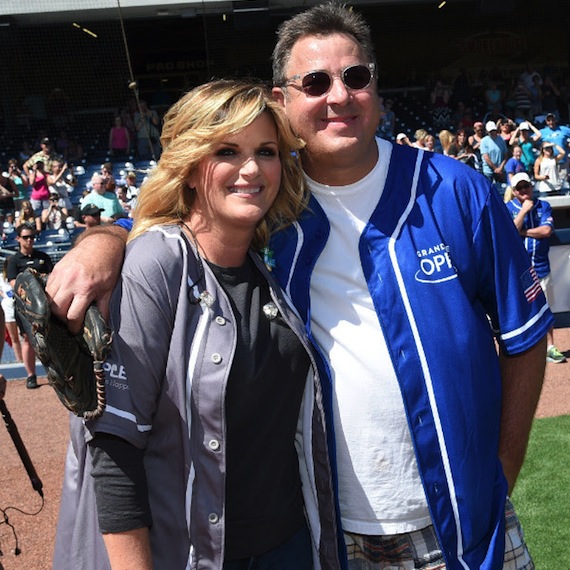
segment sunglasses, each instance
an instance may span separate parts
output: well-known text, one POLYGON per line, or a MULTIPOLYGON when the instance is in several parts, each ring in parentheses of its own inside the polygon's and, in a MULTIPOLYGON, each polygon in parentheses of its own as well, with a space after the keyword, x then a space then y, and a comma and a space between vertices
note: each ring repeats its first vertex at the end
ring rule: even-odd
POLYGON ((519 183, 515 188, 520 191, 523 190, 525 190, 530 188, 533 186, 529 183, 527 182, 523 183, 519 183))
POLYGON ((339 75, 333 75, 326 71, 312 71, 303 75, 299 74, 291 77, 285 82, 284 86, 290 86, 302 91, 307 97, 321 97, 328 93, 332 86, 334 77, 339 77, 347 89, 356 90, 362 90, 367 88, 371 84, 375 71, 375 64, 371 63, 366 65, 362 64, 349 66, 343 69, 339 75), (297 85, 291 82, 301 79, 301 84, 297 85))
POLYGON ((34 240, 34 237, 36 236, 30 235, 21 235, 20 238, 27 241, 28 240, 34 240))

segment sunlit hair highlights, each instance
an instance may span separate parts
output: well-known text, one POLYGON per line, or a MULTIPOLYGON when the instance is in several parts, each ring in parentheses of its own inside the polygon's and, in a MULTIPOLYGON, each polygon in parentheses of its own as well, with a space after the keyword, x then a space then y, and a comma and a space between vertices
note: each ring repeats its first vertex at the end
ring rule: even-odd
POLYGON ((236 134, 248 126, 265 111, 272 117, 277 127, 279 153, 281 162, 281 185, 276 200, 256 228, 252 244, 255 250, 265 246, 271 234, 293 222, 304 208, 308 198, 297 151, 303 147, 302 141, 295 137, 281 108, 273 100, 267 87, 258 82, 239 80, 216 80, 197 87, 185 95, 171 107, 165 116, 161 139, 163 151, 157 166, 141 188, 134 215, 135 224, 128 240, 133 239, 156 224, 178 223, 187 217, 192 210, 196 192, 186 184, 189 176, 203 159, 212 154, 225 137, 236 134))

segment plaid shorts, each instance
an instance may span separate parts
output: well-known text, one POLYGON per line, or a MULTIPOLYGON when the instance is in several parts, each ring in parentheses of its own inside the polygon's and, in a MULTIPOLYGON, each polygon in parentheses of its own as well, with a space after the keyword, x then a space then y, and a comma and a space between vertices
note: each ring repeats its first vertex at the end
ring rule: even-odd
MULTIPOLYGON (((347 547, 350 570, 444 570, 446 565, 434 530, 432 526, 414 532, 387 536, 368 536, 345 532, 344 536, 347 547)), ((506 531, 506 540, 503 570, 534 570, 534 565, 527 548, 521 526, 511 501, 507 499, 505 509, 506 531)))

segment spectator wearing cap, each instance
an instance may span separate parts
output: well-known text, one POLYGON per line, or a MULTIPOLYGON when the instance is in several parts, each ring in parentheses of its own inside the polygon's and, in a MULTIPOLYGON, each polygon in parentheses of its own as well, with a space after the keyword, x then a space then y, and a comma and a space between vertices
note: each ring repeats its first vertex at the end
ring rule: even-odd
POLYGON ((52 173, 52 165, 54 160, 62 160, 60 156, 53 151, 52 143, 49 138, 45 137, 41 139, 40 144, 41 150, 31 156, 23 165, 23 169, 27 176, 30 176, 31 169, 36 165, 38 161, 42 161, 44 165, 45 173, 52 173))
POLYGON ((566 153, 562 147, 546 140, 542 145, 541 152, 534 165, 534 177, 538 184, 538 188, 539 192, 547 193, 560 190, 563 186, 565 181, 559 169, 559 165, 565 161, 566 153))
POLYGON ((556 117, 554 113, 548 113, 545 118, 546 126, 540 130, 544 142, 551 142, 565 149, 566 149, 568 140, 570 137, 570 127, 563 125, 559 125, 556 117))
POLYGON ((480 150, 482 161, 482 172, 491 183, 502 183, 505 179, 504 167, 505 167, 507 152, 507 147, 503 138, 499 136, 496 123, 492 121, 487 121, 485 128, 488 134, 481 140, 480 150))
POLYGON ((103 210, 93 204, 87 204, 81 208, 80 213, 80 217, 81 221, 75 221, 74 223, 75 227, 80 228, 84 228, 86 229, 101 225, 101 214, 103 210))
MULTIPOLYGON (((18 274, 28 268, 32 268, 42 274, 49 274, 53 268, 53 264, 48 254, 44 252, 36 250, 33 246, 36 232, 34 227, 28 224, 24 224, 17 227, 17 240, 19 244, 19 250, 13 255, 7 258, 6 263, 6 277, 14 289, 15 285, 15 280, 18 274)), ((23 332, 16 312, 16 321, 22 335, 22 353, 23 363, 27 373, 27 389, 38 388, 37 382, 35 364, 36 358, 34 350, 27 337, 23 332)))
POLYGON ((101 219, 102 223, 113 223, 116 217, 124 215, 123 209, 114 192, 108 192, 105 178, 99 174, 94 174, 91 180, 92 190, 83 200, 81 205, 93 204, 101 209, 101 219))
MULTIPOLYGON (((524 241, 533 268, 537 275, 548 302, 552 303, 552 281, 548 254, 550 245, 549 239, 554 231, 552 211, 550 204, 542 200, 533 198, 533 188, 530 178, 527 173, 518 173, 511 180, 514 198, 506 204, 516 227, 524 241)), ((547 362, 556 363, 566 362, 566 358, 554 344, 554 328, 547 333, 548 343, 546 358, 547 362)))
POLYGON ((399 133, 396 137, 396 143, 400 145, 408 146, 412 146, 412 145, 408 137, 405 133, 399 133))
MULTIPOLYGON (((546 126, 540 130, 542 136, 542 140, 546 142, 550 142, 554 144, 554 157, 559 153, 558 148, 562 148, 566 152, 568 148, 568 141, 570 137, 570 127, 558 124, 558 120, 555 114, 551 112, 545 116, 546 126)), ((566 181, 568 172, 567 155, 558 165, 562 179, 566 181)))
POLYGON ((541 132, 529 121, 524 121, 519 124, 513 132, 510 139, 509 144, 512 148, 516 145, 520 146, 522 151, 521 160, 525 166, 525 170, 529 173, 533 173, 533 169, 537 151, 536 148, 536 144, 542 137, 541 132), (531 136, 531 130, 533 134, 531 136))

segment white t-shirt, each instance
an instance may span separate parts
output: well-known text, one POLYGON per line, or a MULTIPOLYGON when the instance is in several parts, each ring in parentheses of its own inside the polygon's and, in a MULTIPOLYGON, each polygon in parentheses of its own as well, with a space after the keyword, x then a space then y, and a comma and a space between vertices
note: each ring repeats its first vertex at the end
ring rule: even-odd
POLYGON ((308 179, 310 189, 330 220, 331 231, 327 244, 316 265, 311 282, 311 325, 314 336, 328 358, 332 371, 334 387, 334 421, 336 436, 341 519, 345 530, 368 535, 397 534, 421 529, 431 524, 427 503, 419 475, 400 390, 381 327, 363 274, 358 247, 360 237, 383 192, 392 148, 389 142, 378 139, 379 161, 366 177, 354 184, 342 187, 325 186, 308 179))

